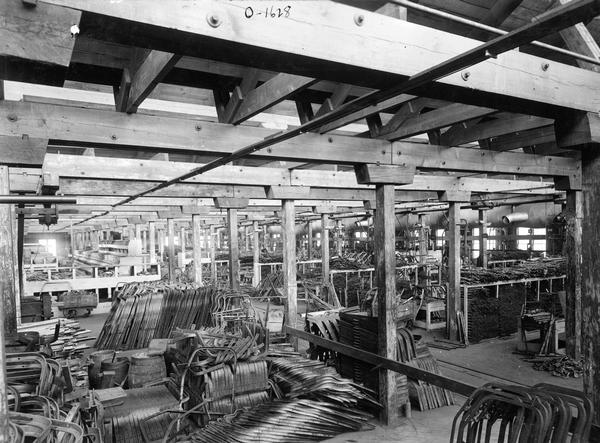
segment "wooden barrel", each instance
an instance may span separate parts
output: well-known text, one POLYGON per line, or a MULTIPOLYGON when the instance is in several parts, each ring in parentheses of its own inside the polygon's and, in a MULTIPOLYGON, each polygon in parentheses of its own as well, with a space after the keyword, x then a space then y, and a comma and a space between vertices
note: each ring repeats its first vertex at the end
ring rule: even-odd
POLYGON ((128 357, 118 357, 115 359, 110 358, 102 361, 101 366, 101 382, 100 386, 102 389, 115 387, 116 386, 121 386, 127 377, 130 363, 128 357))
POLYGON ((131 358, 131 363, 129 369, 128 382, 129 388, 135 388, 142 387, 149 383, 161 380, 162 378, 166 377, 166 368, 163 355, 149 355, 145 353, 140 353, 138 354, 134 354, 131 358))
POLYGON ((108 359, 112 359, 116 351, 108 350, 100 350, 102 351, 97 351, 90 354, 91 364, 88 368, 88 372, 90 387, 97 389, 100 388, 101 382, 101 367, 102 361, 108 359))

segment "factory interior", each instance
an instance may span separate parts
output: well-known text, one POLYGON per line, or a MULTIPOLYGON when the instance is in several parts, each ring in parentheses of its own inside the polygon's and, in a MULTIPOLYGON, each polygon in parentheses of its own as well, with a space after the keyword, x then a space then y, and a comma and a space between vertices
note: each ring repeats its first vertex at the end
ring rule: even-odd
POLYGON ((0 13, 0 442, 137 443, 461 442, 600 443, 600 0, 158 0, 1 0, 0 13))

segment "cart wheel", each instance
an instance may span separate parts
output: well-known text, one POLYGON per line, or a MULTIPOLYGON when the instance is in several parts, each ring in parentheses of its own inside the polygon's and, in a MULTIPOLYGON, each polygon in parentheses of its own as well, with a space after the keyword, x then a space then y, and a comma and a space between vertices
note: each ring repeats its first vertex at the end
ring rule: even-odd
POLYGON ((66 317, 70 319, 73 318, 75 318, 77 315, 77 311, 74 309, 70 309, 66 311, 66 317))
POLYGON ((91 313, 92 310, 91 309, 87 309, 83 316, 85 317, 89 317, 91 313))

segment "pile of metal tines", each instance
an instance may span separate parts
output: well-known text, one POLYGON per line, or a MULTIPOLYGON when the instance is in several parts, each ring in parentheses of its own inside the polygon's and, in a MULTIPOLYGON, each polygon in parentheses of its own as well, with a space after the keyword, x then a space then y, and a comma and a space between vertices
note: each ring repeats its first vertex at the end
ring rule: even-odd
POLYGON ((160 282, 135 283, 124 286, 117 295, 117 302, 114 303, 94 347, 98 349, 127 350, 132 349, 139 349, 147 347, 152 339, 167 338, 175 328, 188 328, 206 326, 212 326, 215 303, 219 293, 217 289, 210 287, 197 287, 189 285, 168 285, 160 282))
POLYGON ((271 377, 276 383, 275 388, 279 390, 278 397, 297 398, 305 398, 339 404, 343 406, 354 407, 360 403, 377 407, 381 406, 373 400, 376 394, 360 385, 339 376, 334 368, 325 365, 321 362, 297 355, 280 358, 274 358, 270 360, 271 368, 271 377))
POLYGON ((594 414, 592 403, 581 392, 548 384, 539 384, 532 387, 512 386, 489 383, 476 390, 457 413, 453 423, 450 441, 465 443, 487 441, 531 443, 562 442, 587 443, 594 414))
POLYGON ((83 410, 80 402, 68 403, 65 399, 65 394, 73 389, 69 367, 34 351, 24 353, 6 353, 7 395, 9 411, 9 441, 61 442, 68 443, 82 442, 85 433, 100 442, 100 432, 97 426, 99 412, 90 408, 83 410))
POLYGON ((372 416, 363 412, 330 403, 304 399, 281 399, 260 405, 237 413, 212 422, 204 428, 194 433, 181 437, 176 440, 180 442, 225 443, 248 443, 252 442, 269 443, 298 443, 324 440, 346 432, 354 432, 370 428, 368 421, 372 416))
POLYGON ((534 362, 533 367, 536 370, 549 372, 554 376, 567 378, 568 377, 579 378, 583 373, 583 365, 582 361, 577 361, 567 356, 559 356, 557 357, 542 358, 534 362))

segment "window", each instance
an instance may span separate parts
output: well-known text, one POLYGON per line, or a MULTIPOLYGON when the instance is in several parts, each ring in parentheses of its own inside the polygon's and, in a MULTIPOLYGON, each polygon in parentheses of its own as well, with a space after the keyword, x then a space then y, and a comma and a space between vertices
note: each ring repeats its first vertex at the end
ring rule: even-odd
POLYGON ((536 236, 544 236, 544 238, 534 238, 532 243, 532 250, 537 251, 545 251, 546 249, 546 228, 534 228, 533 231, 533 235, 536 236))
POLYGON ((478 228, 473 228, 472 233, 472 239, 473 237, 472 244, 472 258, 477 259, 480 255, 480 242, 479 237, 480 229, 478 228))
POLYGON ((56 239, 41 239, 37 241, 39 244, 44 246, 47 252, 55 256, 57 255, 56 239))
POLYGON ((435 239, 436 248, 442 249, 441 248, 443 247, 445 234, 445 230, 443 229, 437 229, 435 232, 435 239))

